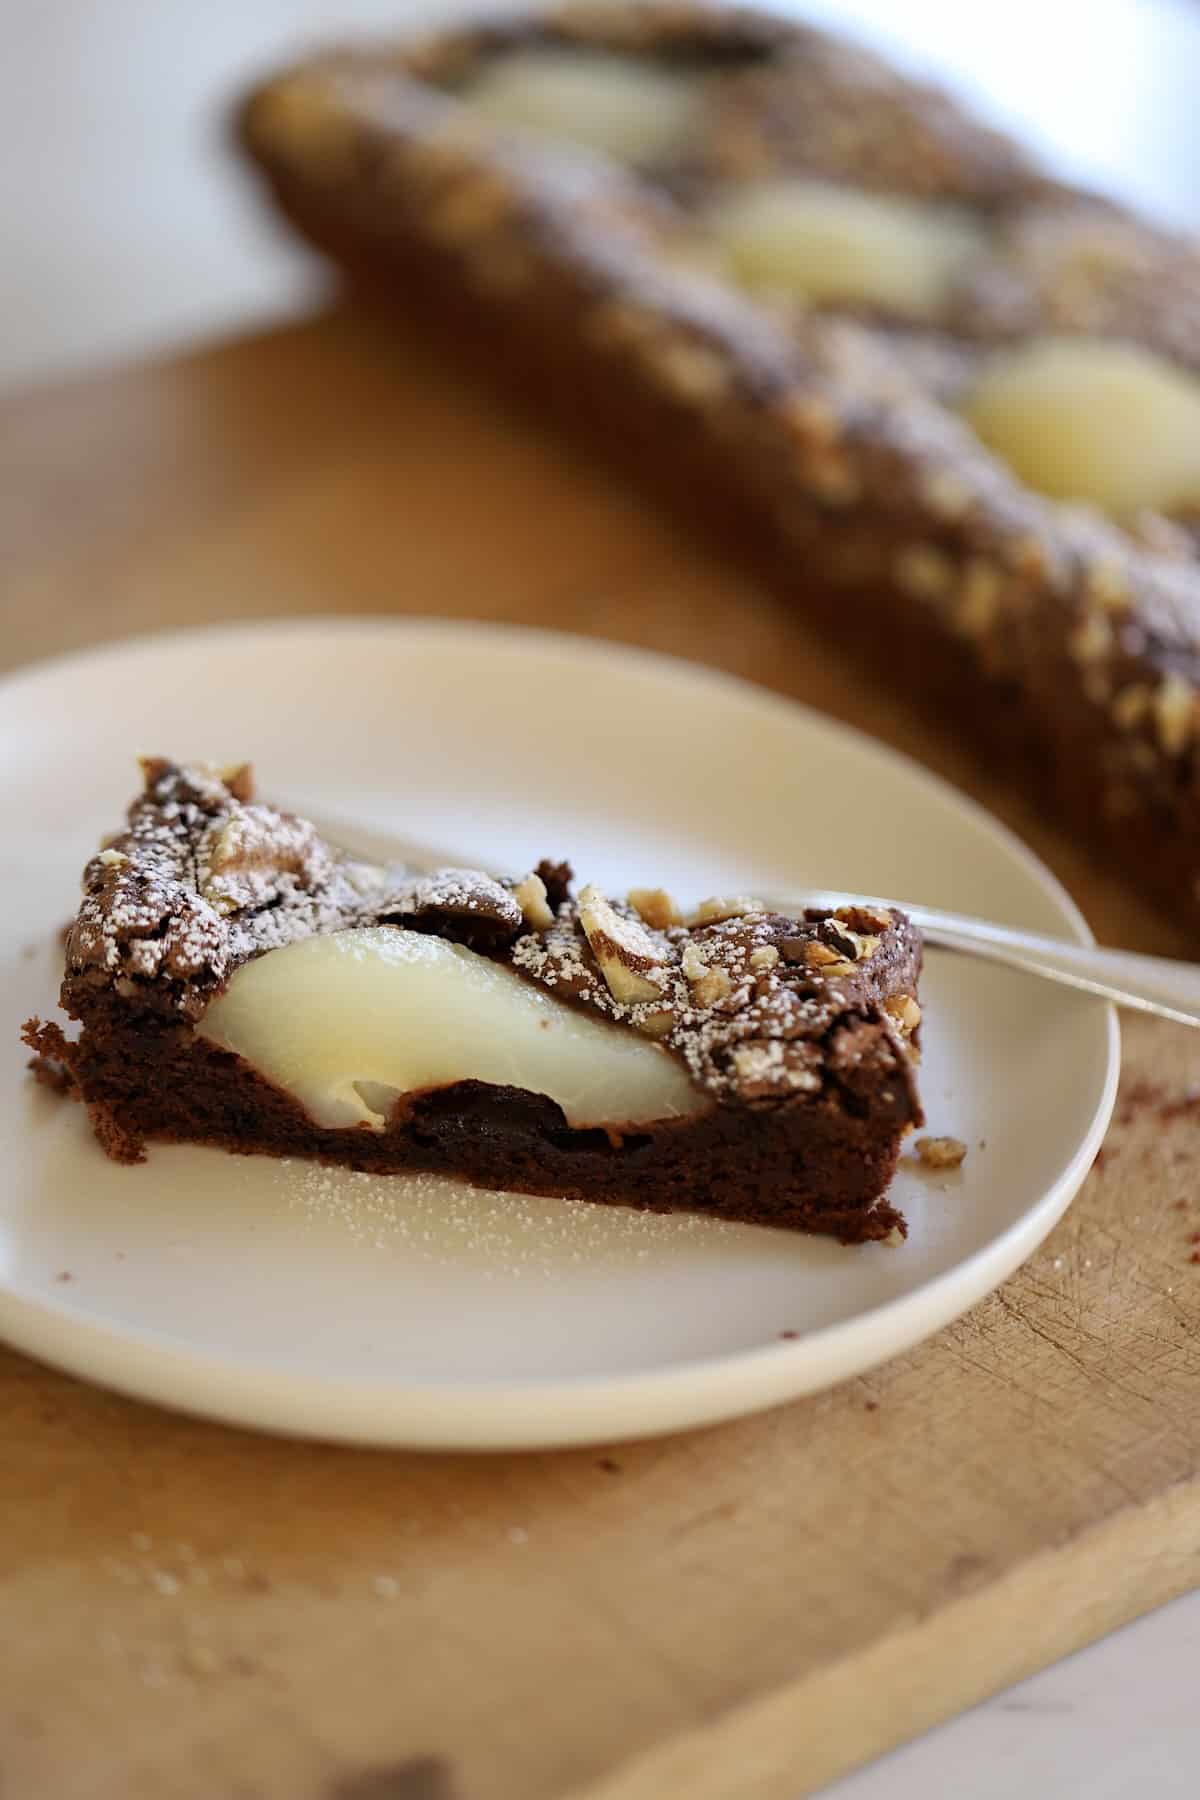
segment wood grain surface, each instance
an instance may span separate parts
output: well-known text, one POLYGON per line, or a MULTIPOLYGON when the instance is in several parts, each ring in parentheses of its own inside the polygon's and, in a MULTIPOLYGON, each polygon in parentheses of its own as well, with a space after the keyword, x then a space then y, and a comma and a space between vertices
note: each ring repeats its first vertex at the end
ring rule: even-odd
MULTIPOLYGON (((1200 1037, 1158 1023, 1127 1021, 1122 1095, 1107 1148, 1063 1225, 1006 1288, 919 1350, 826 1395, 684 1439, 554 1455, 467 1457, 381 1454, 278 1441, 175 1417, 92 1389, 0 1350, 0 1795, 6 1800, 788 1800, 1200 1580, 1200 1195, 1200 1037)), ((671 650, 759 680, 866 728, 957 781, 1020 831, 1071 887, 1103 940, 1180 953, 1180 935, 912 713, 903 693, 862 687, 851 664, 679 524, 652 514, 620 480, 469 384, 426 338, 349 306, 309 323, 162 364, 33 393, 0 406, 0 604, 7 664, 149 629, 283 613, 398 612, 535 622, 671 650)))

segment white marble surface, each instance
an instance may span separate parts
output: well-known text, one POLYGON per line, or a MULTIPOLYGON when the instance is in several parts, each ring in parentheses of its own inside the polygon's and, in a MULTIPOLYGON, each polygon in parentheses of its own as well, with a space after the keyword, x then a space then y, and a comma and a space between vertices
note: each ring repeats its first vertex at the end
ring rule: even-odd
MULTIPOLYGON (((150 353, 301 309, 322 289, 320 270, 263 221, 221 140, 223 105, 249 74, 306 40, 361 27, 372 30, 441 10, 432 0, 108 0, 14 0, 3 21, 10 53, 0 67, 0 242, 0 383, 11 386, 150 353)), ((998 120, 1019 129, 1065 170, 1107 186, 1177 223, 1200 227, 1200 7, 1187 0, 1006 0, 1002 7, 941 0, 809 0, 790 9, 863 32, 911 63, 954 81, 998 120)), ((837 1784, 829 1800, 917 1800, 931 1792, 990 1799, 1182 1800, 1200 1794, 1200 1595, 1193 1594, 837 1784)))
POLYGON ((925 1800, 932 1795, 954 1800, 1149 1800, 1192 1800, 1200 1791, 1200 1712, 1195 1682, 1200 1665, 1200 1594, 1192 1594, 1052 1667, 826 1789, 822 1800, 925 1800))

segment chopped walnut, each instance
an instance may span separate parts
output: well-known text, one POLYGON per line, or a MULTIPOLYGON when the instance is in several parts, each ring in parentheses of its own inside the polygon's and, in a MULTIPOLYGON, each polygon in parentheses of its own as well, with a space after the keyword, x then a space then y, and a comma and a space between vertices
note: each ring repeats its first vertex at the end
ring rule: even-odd
MULTIPOLYGON (((807 966, 819 970, 826 975, 845 975, 852 972, 853 966, 851 962, 832 947, 819 940, 814 939, 806 942, 803 949, 803 959, 807 966)), ((783 952, 787 957, 787 941, 783 952)))
POLYGON ((668 1008, 643 1015, 637 1021, 637 1027, 645 1035, 654 1039, 664 1038, 670 1034, 675 1022, 675 1013, 668 1008))
POLYGON ((681 399, 699 403, 719 401, 727 392, 731 383, 731 373, 727 360, 716 351, 703 345, 682 341, 667 343, 656 349, 651 359, 651 366, 665 385, 681 399))
POLYGON ((703 1010, 717 1005, 728 997, 734 988, 727 970, 719 966, 707 969, 701 977, 690 984, 691 997, 695 1005, 703 1010))
POLYGON ((184 768, 178 768, 169 760, 161 757, 144 756, 137 758, 146 792, 150 796, 161 783, 181 782, 192 799, 199 799, 203 792, 207 800, 223 806, 229 797, 243 803, 252 802, 254 795, 253 767, 247 762, 223 765, 199 760, 190 763, 184 768))
POLYGON ((887 909, 865 905, 852 905, 840 908, 833 915, 838 921, 851 926, 855 932, 882 934, 894 924, 893 914, 887 909))
POLYGON ((548 903, 546 884, 537 873, 531 873, 513 888, 513 898, 520 907, 526 924, 533 930, 541 931, 549 929, 554 924, 554 915, 548 903))
POLYGON ((746 1097, 751 1099, 769 1096, 783 1090, 804 1093, 819 1093, 823 1085, 819 1070, 820 1052, 816 1044, 767 1040, 741 1044, 732 1053, 730 1061, 746 1097))
POLYGON ((813 939, 803 945, 803 959, 810 967, 824 967, 842 961, 840 954, 822 941, 813 939))
POLYGON ((478 175, 462 180, 443 196, 426 220, 426 228, 436 241, 452 245, 467 243, 492 229, 512 212, 514 201, 508 186, 495 177, 478 175))
POLYGON ((686 980, 691 984, 703 978, 709 971, 709 965, 695 945, 689 942, 684 947, 681 959, 681 968, 686 980))
POLYGON ((749 965, 751 969, 761 972, 768 971, 776 966, 780 960, 780 953, 776 946, 768 944, 760 946, 751 952, 749 959, 749 965))
POLYGON ((912 597, 923 600, 936 600, 947 594, 954 584, 956 572, 954 563, 942 552, 931 546, 915 544, 904 548, 898 555, 894 572, 897 581, 912 597))
POLYGON ((1154 715, 1157 738, 1162 750, 1169 755, 1178 755, 1184 750, 1192 738, 1197 712, 1196 694, 1191 682, 1181 675, 1172 672, 1167 674, 1154 697, 1154 715))
POLYGON ((253 769, 251 764, 245 762, 229 765, 222 765, 217 768, 217 774, 234 799, 243 803, 250 803, 254 797, 253 769))
POLYGON ((965 572, 955 622, 958 629, 968 637, 980 637, 990 630, 995 621, 1002 587, 1002 577, 994 566, 978 557, 972 557, 968 563, 965 572))
POLYGON ((1111 653, 1114 645, 1114 633, 1107 613, 1086 613, 1069 637, 1069 651, 1074 660, 1084 664, 1100 660, 1111 653))
POLYGON ((1086 589, 1088 596, 1100 606, 1111 612, 1121 613, 1127 611, 1130 603, 1130 592, 1127 575, 1119 563, 1110 557, 1100 557, 1089 565, 1086 575, 1086 589))
POLYGON ((681 960, 682 971, 689 986, 692 1002, 701 1009, 711 1007, 727 997, 732 990, 732 983, 728 973, 724 968, 708 964, 694 944, 689 943, 684 948, 681 960))
POLYGON ((922 1015, 920 1007, 914 996, 907 994, 891 996, 884 1004, 884 1010, 893 1019, 901 1033, 906 1036, 912 1033, 920 1023, 922 1015))
POLYGON ((219 912, 227 914, 248 906, 267 904, 288 880, 313 888, 328 878, 334 859, 310 823, 281 814, 266 806, 240 805, 231 814, 218 818, 200 840, 197 855, 200 896, 219 912))
POLYGON ((661 888, 639 888, 630 890, 627 902, 646 924, 655 929, 662 930, 682 924, 682 916, 672 896, 661 888))
POLYGON ((1148 686, 1142 683, 1132 683, 1118 691, 1112 702, 1111 713, 1114 721, 1122 731, 1135 730, 1149 710, 1151 703, 1151 692, 1148 686))
POLYGON ((971 489, 953 471, 939 468, 926 475, 921 485, 921 490, 927 504, 937 517, 950 521, 956 521, 964 517, 971 507, 973 499, 971 489))
POLYGON ((634 1004, 662 998, 665 973, 661 951, 641 924, 618 913, 596 887, 588 885, 579 894, 579 921, 609 991, 619 1004, 634 1004))
POLYGON ((881 940, 878 935, 869 935, 839 924, 838 937, 850 946, 855 962, 867 962, 879 949, 881 940))
POLYGON ((751 913, 757 913, 765 910, 761 902, 748 896, 714 896, 701 901, 687 922, 692 927, 716 924, 751 913))

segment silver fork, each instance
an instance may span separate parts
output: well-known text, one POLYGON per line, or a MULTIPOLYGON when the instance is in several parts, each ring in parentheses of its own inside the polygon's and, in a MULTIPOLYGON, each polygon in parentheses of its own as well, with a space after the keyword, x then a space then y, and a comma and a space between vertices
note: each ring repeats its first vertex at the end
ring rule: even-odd
MULTIPOLYGON (((762 900, 767 909, 794 916, 808 909, 833 910, 840 906, 899 907, 913 920, 930 946, 987 960, 1028 973, 1116 1004, 1200 1028, 1200 965, 1132 952, 1076 944, 906 900, 827 889, 811 889, 762 900)), ((416 873, 437 868, 479 866, 461 855, 345 821, 317 817, 300 804, 293 809, 313 823, 322 835, 351 855, 375 862, 401 863, 416 873)))

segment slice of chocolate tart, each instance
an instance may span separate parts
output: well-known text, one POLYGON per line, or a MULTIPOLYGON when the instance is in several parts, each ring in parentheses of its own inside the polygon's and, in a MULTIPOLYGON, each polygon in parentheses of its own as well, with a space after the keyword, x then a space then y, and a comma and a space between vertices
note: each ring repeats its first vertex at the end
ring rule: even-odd
POLYGON ((904 1134, 922 1119, 916 1088, 920 936, 901 912, 880 910, 788 917, 741 897, 706 900, 686 919, 663 890, 635 890, 618 903, 588 884, 575 891, 568 866, 547 861, 515 880, 463 868, 424 874, 357 861, 326 842, 312 824, 254 800, 250 771, 150 760, 124 829, 86 865, 82 905, 68 935, 61 1003, 79 1032, 33 1019, 24 1029, 39 1074, 83 1099, 102 1147, 117 1161, 141 1162, 149 1139, 211 1144, 234 1152, 306 1157, 374 1172, 439 1171, 475 1185, 813 1230, 855 1243, 905 1231, 901 1215, 884 1199, 904 1134))

